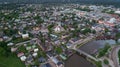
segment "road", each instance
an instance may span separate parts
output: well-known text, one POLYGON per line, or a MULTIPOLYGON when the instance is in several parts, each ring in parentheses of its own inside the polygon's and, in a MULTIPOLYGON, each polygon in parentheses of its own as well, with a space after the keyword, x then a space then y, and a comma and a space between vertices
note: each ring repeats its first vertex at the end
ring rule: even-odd
POLYGON ((114 47, 113 47, 110 55, 113 62, 115 66, 116 67, 120 67, 118 57, 118 51, 120 50, 120 46, 116 46, 114 47))
POLYGON ((27 43, 38 39, 36 38, 34 38, 28 41, 17 43, 16 46, 17 46, 27 43))

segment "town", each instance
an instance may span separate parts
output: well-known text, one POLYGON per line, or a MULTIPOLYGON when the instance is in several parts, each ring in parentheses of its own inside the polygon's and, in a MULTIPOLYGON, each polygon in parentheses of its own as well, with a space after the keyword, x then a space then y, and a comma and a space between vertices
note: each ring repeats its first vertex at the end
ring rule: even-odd
MULTIPOLYGON (((21 5, 13 4, 15 5, 9 4, 4 4, 6 5, 1 5, 0 10, 0 61, 0 67, 52 67, 67 67, 66 63, 69 59, 72 56, 76 53, 82 56, 83 57, 93 65, 92 67, 119 67, 120 61, 120 12, 120 8, 117 8, 113 6, 93 5, 68 4, 53 4, 49 5, 41 4, 19 4, 21 5), (20 61, 16 60, 14 64, 10 64, 14 66, 10 66, 9 62, 12 62, 12 59, 10 60, 11 55, 12 56, 20 61), (6 57, 10 58, 6 62, 9 64, 4 64, 5 62, 4 63, 6 57), (19 66, 17 64, 24 64, 19 66), (89 42, 94 42, 94 44, 93 44, 89 42), (98 44, 98 43, 102 43, 103 44, 98 44), (2 62, 3 59, 3 64, 2 62)), ((73 62, 75 61, 70 61, 73 62)))

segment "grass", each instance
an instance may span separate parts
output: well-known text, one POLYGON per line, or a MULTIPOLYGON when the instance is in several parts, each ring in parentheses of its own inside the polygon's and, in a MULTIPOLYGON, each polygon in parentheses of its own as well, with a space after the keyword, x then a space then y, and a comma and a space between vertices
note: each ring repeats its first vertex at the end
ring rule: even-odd
POLYGON ((25 67, 24 63, 21 61, 20 60, 16 55, 11 55, 7 57, 0 56, 0 67, 25 67))

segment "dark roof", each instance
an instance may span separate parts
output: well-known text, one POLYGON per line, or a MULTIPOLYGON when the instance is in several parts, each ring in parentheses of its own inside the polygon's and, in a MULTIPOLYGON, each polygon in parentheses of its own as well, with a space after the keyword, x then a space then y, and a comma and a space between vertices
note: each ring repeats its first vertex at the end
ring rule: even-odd
POLYGON ((29 56, 27 59, 27 61, 32 61, 33 60, 32 56, 29 56))
POLYGON ((48 63, 45 64, 40 67, 53 67, 48 63))
POLYGON ((79 40, 79 38, 75 38, 71 39, 73 42, 75 42, 79 40))
POLYGON ((47 62, 46 67, 53 67, 48 63, 47 62))
POLYGON ((64 63, 61 62, 58 62, 57 64, 58 66, 64 63))
POLYGON ((47 56, 48 54, 50 57, 54 56, 50 53, 52 52, 47 52, 47 56))
POLYGON ((40 57, 39 60, 39 62, 45 62, 45 58, 44 57, 40 57))

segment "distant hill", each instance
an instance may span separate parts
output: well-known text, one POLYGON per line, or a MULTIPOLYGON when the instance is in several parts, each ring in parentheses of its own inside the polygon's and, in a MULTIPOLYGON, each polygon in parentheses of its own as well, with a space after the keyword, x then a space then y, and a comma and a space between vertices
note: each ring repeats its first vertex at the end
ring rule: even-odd
POLYGON ((0 3, 6 2, 13 3, 79 3, 92 4, 107 4, 110 5, 108 4, 119 5, 120 4, 120 0, 0 0, 0 3))

